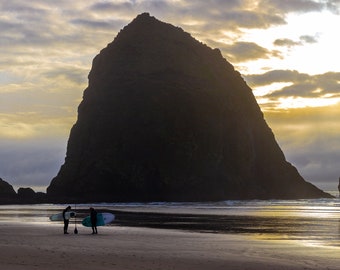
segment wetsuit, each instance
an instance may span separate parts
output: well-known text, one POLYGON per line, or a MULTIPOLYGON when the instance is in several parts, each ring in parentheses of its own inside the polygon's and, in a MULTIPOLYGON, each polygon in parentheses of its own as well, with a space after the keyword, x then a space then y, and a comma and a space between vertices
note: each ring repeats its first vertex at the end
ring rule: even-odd
POLYGON ((90 218, 91 218, 92 230, 92 234, 97 234, 97 225, 96 227, 97 219, 97 212, 93 209, 91 209, 90 218))

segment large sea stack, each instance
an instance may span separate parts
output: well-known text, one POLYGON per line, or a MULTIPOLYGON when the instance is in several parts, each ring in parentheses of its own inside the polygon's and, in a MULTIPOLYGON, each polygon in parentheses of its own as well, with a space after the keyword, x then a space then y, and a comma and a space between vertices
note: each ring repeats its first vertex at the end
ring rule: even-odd
POLYGON ((78 109, 78 118, 70 133, 65 162, 47 190, 47 196, 55 201, 73 200, 86 202, 99 201, 196 201, 239 199, 279 199, 328 197, 328 195, 303 179, 295 168, 287 162, 250 89, 237 71, 222 56, 218 49, 212 49, 196 40, 181 29, 160 21, 145 13, 138 16, 118 34, 114 40, 94 58, 88 85, 78 109))

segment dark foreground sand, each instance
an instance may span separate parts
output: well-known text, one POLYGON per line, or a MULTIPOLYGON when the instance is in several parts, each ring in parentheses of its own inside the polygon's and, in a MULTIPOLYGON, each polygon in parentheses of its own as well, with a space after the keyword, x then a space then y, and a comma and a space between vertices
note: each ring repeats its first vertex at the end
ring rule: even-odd
POLYGON ((70 226, 70 235, 62 235, 62 225, 53 223, 39 224, 16 224, 0 223, 0 268, 8 270, 26 269, 65 269, 81 270, 88 269, 137 269, 162 269, 196 270, 205 269, 209 270, 222 269, 340 269, 340 247, 325 247, 313 246, 306 243, 282 240, 278 241, 257 239, 253 236, 234 234, 216 234, 164 229, 140 228, 119 226, 105 227, 99 227, 99 235, 90 235, 90 228, 80 227, 78 235, 73 233, 74 226, 70 226))

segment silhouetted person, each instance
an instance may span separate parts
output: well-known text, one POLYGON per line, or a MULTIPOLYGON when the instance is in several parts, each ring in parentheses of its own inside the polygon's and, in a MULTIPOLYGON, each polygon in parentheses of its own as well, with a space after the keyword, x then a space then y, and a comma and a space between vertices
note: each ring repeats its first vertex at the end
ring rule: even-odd
POLYGON ((69 220, 70 219, 65 216, 66 212, 70 211, 71 210, 71 206, 66 207, 63 211, 64 228, 64 234, 68 234, 67 229, 68 231, 69 220))
POLYGON ((340 176, 339 178, 339 185, 338 183, 339 196, 340 198, 340 176))
POLYGON ((90 210, 90 216, 92 228, 92 234, 96 234, 98 233, 97 230, 97 224, 96 226, 97 220, 97 213, 95 209, 91 207, 90 210))

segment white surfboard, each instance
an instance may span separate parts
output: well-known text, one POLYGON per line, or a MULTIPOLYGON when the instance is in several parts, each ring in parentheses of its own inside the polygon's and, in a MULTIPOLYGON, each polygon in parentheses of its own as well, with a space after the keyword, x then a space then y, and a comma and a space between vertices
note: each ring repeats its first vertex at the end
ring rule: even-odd
MULTIPOLYGON (((49 217, 50 220, 53 221, 63 221, 63 213, 61 212, 62 213, 55 214, 49 217)), ((72 211, 69 211, 65 213, 65 218, 68 219, 73 218, 71 217, 76 217, 76 212, 72 211)))

